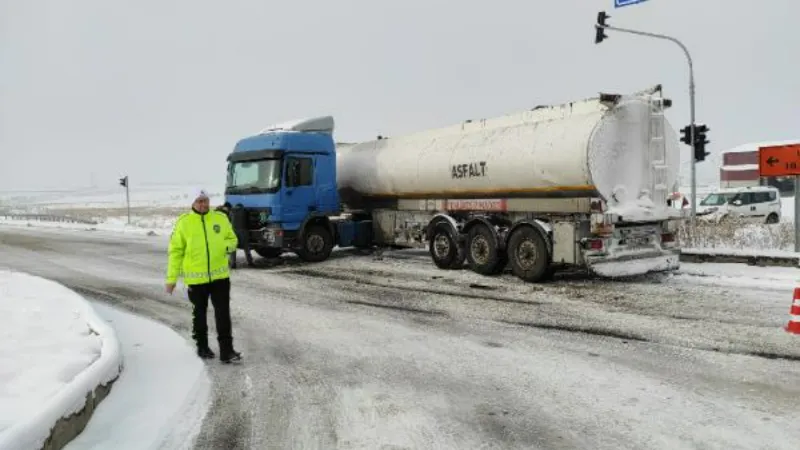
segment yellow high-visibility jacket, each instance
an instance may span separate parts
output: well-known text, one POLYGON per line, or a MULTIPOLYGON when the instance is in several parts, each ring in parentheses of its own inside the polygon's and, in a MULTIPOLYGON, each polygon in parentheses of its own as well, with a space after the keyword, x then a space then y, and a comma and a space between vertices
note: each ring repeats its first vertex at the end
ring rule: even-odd
POLYGON ((229 254, 237 250, 238 240, 226 215, 219 211, 211 210, 203 216, 193 210, 188 213, 182 214, 175 223, 168 250, 168 264, 166 282, 172 284, 176 283, 178 278, 182 277, 184 282, 187 286, 205 283, 229 277, 229 254))

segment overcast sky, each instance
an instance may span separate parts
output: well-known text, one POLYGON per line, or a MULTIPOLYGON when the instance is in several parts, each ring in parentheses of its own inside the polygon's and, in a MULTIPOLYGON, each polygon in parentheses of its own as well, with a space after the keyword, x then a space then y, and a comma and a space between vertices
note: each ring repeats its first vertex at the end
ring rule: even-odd
MULTIPOLYGON (((752 141, 800 138, 800 36, 796 25, 800 4, 797 0, 750 1, 726 0, 650 0, 640 5, 614 10, 612 0, 408 0, 401 2, 341 0, 277 1, 142 0, 113 2, 97 0, 0 0, 0 189, 72 188, 90 185, 113 186, 125 172, 137 183, 224 183, 225 158, 236 140, 277 121, 331 113, 337 120, 337 140, 355 141, 373 138, 376 134, 394 135, 591 96, 600 91, 635 91, 660 82, 675 104, 668 116, 676 129, 686 124, 689 118, 687 66, 683 55, 675 44, 608 31, 610 40, 595 46, 593 24, 601 8, 612 14, 609 24, 675 35, 693 52, 696 68, 698 121, 708 123, 714 156, 721 150, 752 141)), ((717 183, 718 157, 697 166, 702 180, 717 183)))

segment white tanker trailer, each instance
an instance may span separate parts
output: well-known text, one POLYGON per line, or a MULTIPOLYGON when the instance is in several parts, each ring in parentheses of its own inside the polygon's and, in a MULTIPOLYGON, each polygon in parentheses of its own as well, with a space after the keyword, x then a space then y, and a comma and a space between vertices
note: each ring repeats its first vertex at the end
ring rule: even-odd
POLYGON ((667 125, 660 111, 653 115, 651 104, 643 98, 626 98, 611 110, 597 99, 529 111, 493 119, 466 122, 462 124, 391 139, 380 139, 339 149, 337 168, 338 187, 364 197, 387 199, 434 198, 577 198, 597 196, 613 204, 626 203, 639 197, 644 191, 655 202, 663 204, 677 179, 679 163, 679 144, 674 130, 667 125), (650 135, 650 123, 668 131, 657 136, 650 135))
MULTIPOLYGON (((668 125, 663 113, 671 102, 661 97, 658 89, 626 96, 602 94, 596 98, 555 106, 537 107, 532 110, 496 118, 471 121, 449 127, 336 147, 335 183, 346 214, 335 219, 317 209, 300 225, 292 244, 278 245, 293 250, 309 261, 325 259, 334 245, 351 246, 385 245, 427 247, 435 264, 442 269, 460 268, 466 262, 473 271, 488 275, 500 273, 509 266, 514 274, 527 281, 541 281, 560 268, 584 267, 601 276, 629 275, 677 269, 679 256, 673 231, 681 213, 668 206, 668 195, 674 191, 679 169, 679 144, 675 130, 668 125), (312 256, 310 239, 316 235, 323 248, 312 256), (306 231, 308 219, 317 224, 314 232, 306 231)), ((308 121, 294 127, 272 128, 267 132, 332 133, 332 117, 308 121)))

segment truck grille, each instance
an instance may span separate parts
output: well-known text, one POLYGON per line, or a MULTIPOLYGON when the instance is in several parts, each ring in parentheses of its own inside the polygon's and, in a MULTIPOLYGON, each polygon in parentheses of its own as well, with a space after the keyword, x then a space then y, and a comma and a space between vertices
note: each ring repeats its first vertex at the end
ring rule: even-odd
POLYGON ((270 208, 261 208, 257 209, 247 209, 247 217, 248 227, 251 229, 258 229, 263 227, 267 225, 271 212, 270 208))
POLYGON ((232 216, 235 228, 245 228, 251 230, 263 228, 269 221, 271 210, 270 208, 245 208, 243 212, 242 209, 234 208, 232 211, 232 216))

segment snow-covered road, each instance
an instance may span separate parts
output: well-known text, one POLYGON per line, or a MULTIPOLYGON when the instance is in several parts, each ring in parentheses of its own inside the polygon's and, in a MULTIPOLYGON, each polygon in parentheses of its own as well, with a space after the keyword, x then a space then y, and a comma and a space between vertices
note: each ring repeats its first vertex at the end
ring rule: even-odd
MULTIPOLYGON (((290 258, 281 266, 240 269, 234 273, 232 304, 236 344, 246 359, 241 366, 224 366, 215 361, 208 363, 213 385, 213 403, 195 447, 201 449, 302 448, 306 449, 529 448, 656 448, 795 449, 800 441, 800 383, 800 338, 784 333, 795 275, 788 269, 776 269, 686 265, 679 275, 613 283, 568 276, 544 285, 526 285, 511 277, 487 278, 464 271, 436 271, 423 251, 398 251, 385 253, 383 259, 342 251, 326 263, 307 265, 290 258)), ((190 309, 184 294, 164 295, 165 237, 119 237, 110 234, 0 228, 0 267, 9 266, 60 281, 83 295, 154 318, 189 337, 190 309)))

